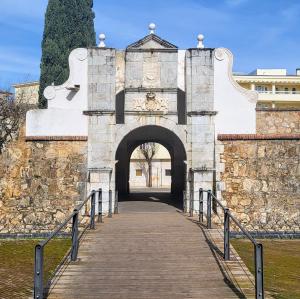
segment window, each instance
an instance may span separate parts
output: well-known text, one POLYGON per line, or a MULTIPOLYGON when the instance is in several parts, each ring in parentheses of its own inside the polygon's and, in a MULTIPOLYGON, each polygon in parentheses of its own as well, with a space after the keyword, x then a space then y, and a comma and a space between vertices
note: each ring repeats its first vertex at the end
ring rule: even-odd
POLYGON ((287 88, 283 89, 285 90, 285 94, 288 94, 289 89, 287 88))
POLYGON ((255 89, 257 92, 262 93, 269 91, 267 90, 269 89, 265 86, 256 86, 255 89))
POLYGON ((292 91, 293 94, 296 94, 296 88, 293 88, 292 91))
POLYGON ((142 176, 142 169, 136 169, 136 176, 142 176))
POLYGON ((165 176, 171 176, 171 169, 165 169, 165 176))

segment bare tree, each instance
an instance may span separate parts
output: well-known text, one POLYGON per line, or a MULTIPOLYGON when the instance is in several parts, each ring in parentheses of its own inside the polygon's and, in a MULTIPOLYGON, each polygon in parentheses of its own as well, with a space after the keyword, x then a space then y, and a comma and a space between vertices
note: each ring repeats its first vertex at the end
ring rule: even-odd
POLYGON ((12 94, 3 90, 0 95, 0 154, 2 152, 8 142, 16 138, 18 134, 20 126, 24 122, 25 118, 25 114, 29 107, 27 104, 22 102, 22 99, 19 99, 17 104, 14 99, 12 94))
POLYGON ((147 187, 152 187, 152 161, 159 148, 159 144, 152 142, 141 144, 138 151, 143 157, 145 159, 148 166, 148 174, 147 187))

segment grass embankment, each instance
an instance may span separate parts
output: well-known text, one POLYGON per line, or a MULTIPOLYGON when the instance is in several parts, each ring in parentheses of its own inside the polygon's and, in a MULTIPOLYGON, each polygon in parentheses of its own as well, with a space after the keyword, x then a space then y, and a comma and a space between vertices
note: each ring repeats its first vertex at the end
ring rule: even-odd
MULTIPOLYGON (((300 240, 262 240, 264 252, 264 274, 265 288, 275 299, 300 299, 300 240)), ((232 244, 239 254, 252 273, 254 273, 253 254, 253 247, 250 242, 243 240, 232 240, 232 244)))
MULTIPOLYGON (((33 287, 34 256, 34 251, 35 245, 40 241, 36 240, 0 240, 0 258, 1 262, 0 269, 0 298, 27 298, 31 295, 33 287)), ((69 239, 55 239, 50 241, 45 248, 44 257, 44 274, 45 280, 51 275, 58 265, 69 249, 71 243, 69 239)))

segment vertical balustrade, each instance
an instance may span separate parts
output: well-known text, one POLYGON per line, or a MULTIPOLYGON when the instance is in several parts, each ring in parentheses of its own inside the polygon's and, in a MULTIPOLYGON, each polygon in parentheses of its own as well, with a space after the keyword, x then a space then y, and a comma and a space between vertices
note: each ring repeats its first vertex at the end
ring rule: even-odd
POLYGON ((91 205, 90 222, 90 229, 95 229, 95 204, 96 196, 96 192, 97 191, 93 190, 91 196, 91 205))
POLYGON ((99 223, 103 223, 103 218, 102 203, 102 189, 100 189, 102 188, 98 189, 98 221, 99 223))
POLYGON ((35 260, 34 279, 34 298, 37 299, 43 299, 43 248, 42 246, 38 244, 35 248, 35 260))
POLYGON ((256 299, 264 299, 264 292, 263 273, 263 248, 262 244, 256 244, 254 245, 255 263, 255 283, 256 299))
POLYGON ((199 190, 199 222, 202 223, 203 223, 203 190, 201 187, 199 190))
POLYGON ((187 211, 187 195, 186 191, 183 191, 183 205, 184 205, 183 209, 184 213, 187 213, 188 209, 187 211))
POLYGON ((229 210, 230 209, 226 208, 224 210, 224 260, 230 260, 230 217, 229 210))
POLYGON ((194 205, 194 194, 193 190, 190 190, 190 196, 189 207, 190 217, 193 217, 194 205))
POLYGON ((115 193, 115 197, 114 210, 114 214, 118 214, 119 212, 118 206, 119 204, 118 192, 116 189, 115 193))
POLYGON ((109 204, 108 217, 111 218, 112 218, 112 190, 109 190, 109 204))
POLYGON ((74 213, 72 220, 72 242, 71 257, 71 261, 75 261, 77 260, 78 250, 79 241, 78 240, 78 212, 80 212, 76 209, 75 208, 74 213))
POLYGON ((210 229, 212 228, 211 211, 211 205, 212 201, 211 190, 208 190, 207 195, 207 228, 210 229))

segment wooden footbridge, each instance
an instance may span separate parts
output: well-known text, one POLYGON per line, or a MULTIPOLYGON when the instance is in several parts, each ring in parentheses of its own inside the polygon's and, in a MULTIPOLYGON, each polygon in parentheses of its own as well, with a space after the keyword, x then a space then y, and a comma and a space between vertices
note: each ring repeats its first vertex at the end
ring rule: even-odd
MULTIPOLYGON (((222 236, 217 229, 207 229, 199 223, 196 218, 190 217, 172 205, 168 201, 151 194, 142 196, 137 195, 131 200, 120 202, 119 213, 110 218, 105 218, 103 223, 92 223, 92 230, 87 230, 82 236, 77 256, 75 262, 67 259, 51 281, 50 288, 43 288, 44 296, 40 292, 39 285, 35 284, 35 298, 47 297, 53 299, 89 298, 110 299, 157 299, 170 298, 174 299, 193 298, 264 298, 255 296, 255 280, 232 247, 231 250, 231 260, 226 262, 216 249, 223 245, 222 236)), ((36 259, 36 272, 40 262, 37 248, 36 259)), ((36 275, 37 282, 40 275, 36 275)), ((92 211, 94 206, 92 202, 92 211)))

